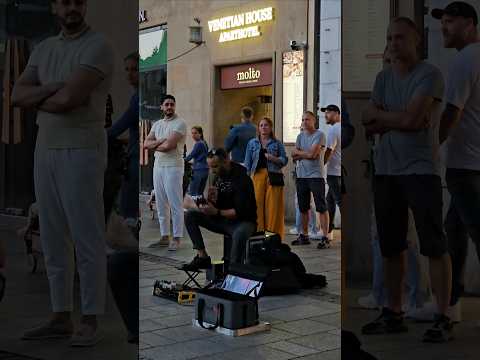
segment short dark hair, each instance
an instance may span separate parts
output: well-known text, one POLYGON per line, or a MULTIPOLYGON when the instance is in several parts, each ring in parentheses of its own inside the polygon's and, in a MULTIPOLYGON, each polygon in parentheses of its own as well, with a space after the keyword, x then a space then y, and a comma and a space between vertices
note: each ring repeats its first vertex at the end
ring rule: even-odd
POLYGON ((124 61, 131 60, 132 60, 136 62, 138 62, 140 58, 139 53, 137 52, 133 52, 129 54, 124 58, 124 61))
POLYGON ((217 157, 222 160, 226 160, 227 158, 227 152, 222 148, 213 148, 209 150, 207 154, 207 158, 210 158, 217 157))
POLYGON ((174 100, 173 101, 175 104, 176 102, 176 100, 174 96, 169 94, 168 94, 164 96, 162 100, 162 104, 168 99, 174 100))
POLYGON ((251 119, 253 115, 253 109, 251 107, 247 106, 246 106, 241 109, 241 112, 244 118, 249 119, 251 119))

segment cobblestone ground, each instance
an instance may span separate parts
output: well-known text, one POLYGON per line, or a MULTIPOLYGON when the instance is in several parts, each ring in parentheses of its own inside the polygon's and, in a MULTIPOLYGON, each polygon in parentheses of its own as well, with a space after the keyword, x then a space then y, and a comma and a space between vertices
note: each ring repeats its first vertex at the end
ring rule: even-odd
MULTIPOLYGON (((164 249, 149 249, 148 245, 159 240, 158 222, 151 219, 150 211, 145 211, 144 215, 140 247, 141 254, 140 263, 140 358, 145 360, 156 359, 160 360, 179 359, 273 359, 277 360, 298 358, 331 360, 340 358, 340 232, 336 231, 336 239, 330 249, 317 250, 315 241, 310 245, 293 249, 302 258, 308 272, 327 275, 328 286, 323 289, 304 291, 294 295, 267 297, 261 298, 259 302, 260 319, 272 323, 272 331, 234 338, 191 326, 195 310, 190 306, 182 306, 170 301, 152 296, 153 284, 155 280, 170 280, 181 281, 185 280, 185 274, 174 267, 192 259, 194 253, 187 234, 177 252, 172 253, 164 249)), ((205 232, 206 246, 213 259, 221 259, 223 250, 222 237, 212 233, 205 232)), ((293 240, 294 236, 287 236, 288 243, 293 240)))

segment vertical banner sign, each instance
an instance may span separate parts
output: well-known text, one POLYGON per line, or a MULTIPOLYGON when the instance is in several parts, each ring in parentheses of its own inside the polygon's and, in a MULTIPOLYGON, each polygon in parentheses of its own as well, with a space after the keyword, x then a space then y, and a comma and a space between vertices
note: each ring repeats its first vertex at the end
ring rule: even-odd
POLYGON ((283 53, 282 65, 283 79, 282 85, 283 91, 283 143, 295 143, 296 138, 300 131, 301 120, 304 109, 304 51, 290 51, 283 53))

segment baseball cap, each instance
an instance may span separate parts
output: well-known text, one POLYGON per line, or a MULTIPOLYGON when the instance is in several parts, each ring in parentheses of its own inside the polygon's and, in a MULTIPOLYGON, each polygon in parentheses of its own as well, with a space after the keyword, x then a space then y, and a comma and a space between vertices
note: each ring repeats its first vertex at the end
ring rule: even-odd
POLYGON ((471 5, 465 2, 460 1, 456 1, 451 3, 444 8, 446 9, 441 9, 437 8, 432 10, 431 13, 432 17, 436 19, 441 19, 443 15, 458 16, 466 18, 472 18, 475 26, 477 26, 478 22, 478 17, 475 8, 471 5))
POLYGON ((338 106, 336 105, 331 104, 327 106, 320 109, 322 113, 323 112, 330 111, 334 111, 338 113, 340 113, 340 110, 338 106))

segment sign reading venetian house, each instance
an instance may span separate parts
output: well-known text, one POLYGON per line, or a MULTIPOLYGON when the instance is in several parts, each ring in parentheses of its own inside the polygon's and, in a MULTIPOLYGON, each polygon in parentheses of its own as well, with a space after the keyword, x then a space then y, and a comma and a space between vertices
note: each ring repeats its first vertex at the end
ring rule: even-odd
POLYGON ((273 20, 273 8, 271 7, 260 9, 212 20, 208 21, 209 31, 213 32, 221 31, 218 42, 225 42, 249 38, 257 37, 261 35, 259 23, 273 20))

